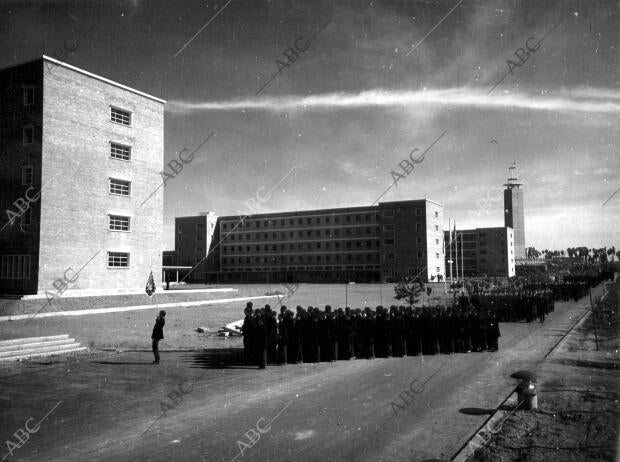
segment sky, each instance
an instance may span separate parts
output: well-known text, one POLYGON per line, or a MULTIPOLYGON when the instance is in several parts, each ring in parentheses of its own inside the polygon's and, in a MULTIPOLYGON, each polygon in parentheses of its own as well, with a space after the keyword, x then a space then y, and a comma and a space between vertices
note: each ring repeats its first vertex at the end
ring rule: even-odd
POLYGON ((619 9, 618 1, 413 0, 405 1, 240 0, 198 1, 3 1, 0 5, 0 69, 48 55, 165 100, 165 163, 176 158, 181 149, 196 150, 193 161, 164 187, 164 248, 174 248, 174 218, 209 211, 223 215, 371 205, 379 199, 387 201, 427 198, 445 205, 444 218, 456 221, 457 228, 503 226, 502 185, 506 182, 509 167, 515 161, 524 192, 526 245, 543 250, 620 245, 620 122, 619 9), (406 159, 417 160, 412 171, 406 159))

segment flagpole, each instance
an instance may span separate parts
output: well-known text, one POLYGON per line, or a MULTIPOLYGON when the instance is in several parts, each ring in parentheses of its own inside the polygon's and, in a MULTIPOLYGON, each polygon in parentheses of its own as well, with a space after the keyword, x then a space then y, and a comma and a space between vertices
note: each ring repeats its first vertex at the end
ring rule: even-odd
POLYGON ((455 248, 455 253, 456 273, 456 279, 458 283, 458 237, 456 229, 456 223, 454 219, 453 223, 454 237, 453 236, 455 248))
POLYGON ((460 236, 461 238, 461 276, 464 280, 464 271, 463 252, 463 234, 462 232, 460 236))
POLYGON ((445 231, 442 235, 443 250, 444 268, 443 283, 444 281, 444 293, 447 294, 447 278, 445 272, 445 231))
POLYGON ((450 275, 450 279, 451 285, 453 281, 452 272, 452 231, 450 217, 449 219, 449 256, 450 272, 449 270, 450 275))

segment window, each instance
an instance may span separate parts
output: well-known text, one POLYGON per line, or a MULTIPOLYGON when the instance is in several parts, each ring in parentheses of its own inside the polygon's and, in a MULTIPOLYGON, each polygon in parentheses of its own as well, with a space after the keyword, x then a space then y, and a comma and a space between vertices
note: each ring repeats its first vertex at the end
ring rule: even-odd
POLYGON ((440 273, 440 267, 436 267, 436 271, 439 275, 440 273))
POLYGON ((420 208, 416 208, 416 216, 421 216, 421 210, 420 208))
POLYGON ((384 239, 384 245, 394 245, 394 239, 384 239))
POLYGON ((27 86, 23 88, 23 98, 24 106, 26 106, 34 104, 35 93, 34 90, 34 86, 27 86))
POLYGON ((23 145, 33 144, 34 140, 34 128, 32 125, 28 125, 23 127, 23 145))
POLYGON ((437 225, 435 225, 435 231, 439 231, 439 226, 437 225))
POLYGON ((109 230, 114 231, 130 231, 130 217, 126 216, 114 215, 109 215, 109 230))
MULTIPOLYGON (((203 241, 203 235, 199 234, 197 235, 196 236, 196 241, 203 241)), ((232 235, 231 238, 231 240, 234 240, 235 235, 232 235)))
POLYGON ((121 252, 108 252, 108 267, 110 268, 125 267, 129 267, 129 253, 121 252))
POLYGON ((394 228, 395 230, 394 224, 384 224, 383 227, 383 231, 394 231, 394 228))
POLYGON ((439 239, 435 239, 436 246, 437 245, 439 245, 439 239))
POLYGON ((421 252, 417 252, 417 258, 423 258, 423 253, 421 252))
POLYGON ((116 159, 128 161, 131 159, 131 147, 123 145, 117 143, 111 142, 110 145, 110 157, 116 159))
POLYGON ((438 253, 436 253, 436 259, 439 259, 440 258, 440 254, 438 253))
POLYGON ((423 243, 422 242, 422 238, 421 237, 417 237, 416 239, 416 243, 419 244, 423 243))
POLYGON ((131 125, 131 113, 111 106, 111 122, 129 126, 131 125))
POLYGON ((26 167, 22 167, 22 185, 31 185, 33 182, 33 167, 31 166, 24 166, 26 167))
POLYGON ((203 224, 201 223, 197 223, 196 225, 196 229, 197 231, 202 229, 203 228, 203 224))
POLYGON ((383 211, 383 217, 394 217, 394 211, 390 210, 391 211, 383 211))
POLYGON ((422 231, 422 224, 420 223, 416 223, 416 230, 420 231, 421 229, 422 231))
POLYGON ((126 196, 129 196, 131 191, 130 188, 131 183, 128 181, 118 179, 110 178, 109 183, 109 190, 110 194, 126 196))
POLYGON ((434 214, 437 219, 439 216, 439 215, 438 211, 435 211, 434 214))
POLYGON ((30 267, 31 259, 30 255, 3 255, 0 260, 0 279, 30 279, 30 267))

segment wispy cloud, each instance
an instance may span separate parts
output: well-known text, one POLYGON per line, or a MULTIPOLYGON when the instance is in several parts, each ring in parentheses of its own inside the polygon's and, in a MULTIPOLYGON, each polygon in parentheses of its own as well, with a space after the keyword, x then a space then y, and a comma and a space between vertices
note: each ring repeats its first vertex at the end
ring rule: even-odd
POLYGON ((414 91, 376 89, 355 93, 337 92, 307 96, 291 95, 275 97, 266 97, 217 101, 193 102, 178 100, 169 101, 167 109, 175 113, 186 113, 200 111, 260 110, 273 112, 288 111, 322 111, 353 108, 377 107, 396 108, 411 108, 421 106, 460 106, 494 110, 519 109, 534 111, 545 111, 591 113, 620 114, 620 92, 604 89, 581 88, 561 91, 556 96, 540 95, 529 93, 508 93, 487 95, 485 89, 471 88, 449 88, 414 91))

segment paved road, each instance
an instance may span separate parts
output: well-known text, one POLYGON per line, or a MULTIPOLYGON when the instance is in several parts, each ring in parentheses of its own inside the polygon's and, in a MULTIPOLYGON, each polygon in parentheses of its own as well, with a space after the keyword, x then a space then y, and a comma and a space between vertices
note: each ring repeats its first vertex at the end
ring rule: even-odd
POLYGON ((448 459, 488 416, 487 410, 495 408, 516 384, 509 374, 523 368, 535 370, 551 348, 584 312, 588 299, 573 303, 559 303, 544 324, 501 324, 500 352, 350 361, 269 367, 265 372, 240 366, 223 368, 207 364, 204 353, 164 353, 161 366, 152 366, 150 353, 127 353, 84 362, 27 368, 12 375, 0 375, 0 438, 7 440, 32 416, 30 428, 61 401, 57 408, 40 424, 40 429, 7 460, 74 461, 94 460, 213 461, 420 461, 437 457, 448 459))

